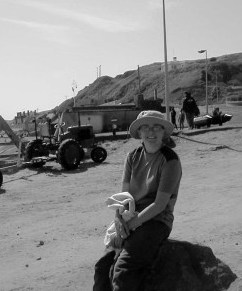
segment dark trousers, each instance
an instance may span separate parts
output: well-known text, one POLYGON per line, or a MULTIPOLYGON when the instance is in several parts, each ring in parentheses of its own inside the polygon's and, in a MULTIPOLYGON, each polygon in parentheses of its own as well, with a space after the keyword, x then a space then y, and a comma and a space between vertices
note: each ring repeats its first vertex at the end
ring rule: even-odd
POLYGON ((174 128, 178 129, 176 122, 176 120, 172 120, 172 124, 174 125, 174 128))
POLYGON ((110 277, 111 279, 112 266, 114 263, 116 254, 115 251, 109 251, 102 257, 100 259, 95 265, 94 283, 93 290, 94 291, 112 291, 110 277))
POLYGON ((192 129, 194 128, 194 117, 195 117, 194 113, 190 113, 186 112, 185 115, 186 115, 186 119, 188 124, 188 127, 192 129))
POLYGON ((157 255, 159 248, 162 243, 170 234, 170 229, 164 224, 158 221, 150 220, 134 231, 130 235, 125 241, 122 251, 116 259, 114 257, 116 253, 106 254, 106 263, 104 263, 103 256, 95 266, 94 287, 93 291, 141 291, 144 280, 148 274, 154 261, 156 255, 157 255), (110 258, 113 257, 113 263, 112 265, 110 258), (110 277, 111 283, 107 281, 110 277), (102 264, 102 270, 100 268, 102 264))

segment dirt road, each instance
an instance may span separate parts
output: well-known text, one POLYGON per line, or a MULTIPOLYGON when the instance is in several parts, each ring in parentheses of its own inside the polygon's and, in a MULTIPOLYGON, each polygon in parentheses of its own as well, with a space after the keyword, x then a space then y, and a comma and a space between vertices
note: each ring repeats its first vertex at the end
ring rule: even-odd
MULTIPOLYGON (((93 275, 93 267, 96 261, 102 254, 104 246, 103 241, 105 231, 112 219, 114 213, 106 208, 104 202, 107 197, 120 191, 120 182, 125 154, 138 145, 140 141, 130 140, 103 143, 108 151, 108 158, 102 165, 96 165, 90 160, 85 161, 77 170, 69 172, 63 171, 59 165, 53 162, 45 165, 41 170, 23 169, 13 174, 4 176, 4 183, 0 191, 0 217, 1 225, 0 237, 1 241, 0 248, 0 291, 21 290, 43 290, 47 291, 74 290, 88 291, 92 289, 93 275)), ((242 129, 238 128, 225 131, 214 131, 190 137, 183 135, 175 137, 177 145, 175 150, 180 156, 183 168, 183 175, 177 203, 175 210, 175 222, 171 237, 177 239, 200 243, 211 247, 217 257, 229 265, 239 278, 229 289, 235 291, 242 278, 242 214, 241 210, 242 200, 242 181, 241 176, 242 154, 242 129)))

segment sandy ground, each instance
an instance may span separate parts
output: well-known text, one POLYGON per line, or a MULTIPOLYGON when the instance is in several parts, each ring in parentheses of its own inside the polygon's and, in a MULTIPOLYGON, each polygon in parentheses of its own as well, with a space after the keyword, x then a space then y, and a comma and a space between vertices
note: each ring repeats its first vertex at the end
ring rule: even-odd
MULTIPOLYGON (((105 206, 104 202, 107 197, 120 191, 120 182, 124 159, 128 151, 139 145, 139 141, 129 139, 123 141, 107 142, 102 145, 108 150, 108 158, 102 165, 95 165, 91 160, 87 160, 80 165, 79 169, 71 172, 63 171, 59 165, 53 162, 47 164, 40 170, 23 169, 11 174, 4 174, 4 183, 0 191, 0 291, 21 290, 80 290, 85 291, 92 290, 94 264, 102 254, 104 249, 103 240, 105 231, 113 217, 114 213, 105 206)), ((210 246, 217 257, 229 265, 238 278, 231 286, 229 290, 234 291, 242 290, 242 181, 241 177, 242 153, 242 122, 240 123, 241 114, 239 114, 236 123, 238 128, 216 131, 211 131, 194 136, 180 135, 175 138, 177 145, 175 150, 180 156, 183 168, 183 176, 175 211, 175 221, 171 238, 185 240, 210 246)))

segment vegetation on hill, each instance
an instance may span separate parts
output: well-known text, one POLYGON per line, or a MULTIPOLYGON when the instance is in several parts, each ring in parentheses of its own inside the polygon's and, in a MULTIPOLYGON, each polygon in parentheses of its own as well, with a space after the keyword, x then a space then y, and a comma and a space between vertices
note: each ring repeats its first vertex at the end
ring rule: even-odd
MULTIPOLYGON (((134 70, 128 71, 113 78, 109 76, 103 76, 98 78, 90 85, 79 91, 75 99, 76 106, 89 105, 97 105, 113 101, 120 103, 128 103, 133 102, 134 98, 138 93, 142 93, 145 99, 153 99, 156 91, 158 99, 165 99, 165 82, 164 63, 157 62, 149 65, 143 66, 139 68, 140 76, 140 80, 138 77, 138 71, 134 70)), ((204 105, 205 98, 206 62, 205 58, 198 60, 173 61, 168 63, 169 73, 169 79, 170 99, 172 104, 181 104, 183 96, 183 92, 187 90, 191 91, 199 105, 204 105)), ((224 103, 230 87, 233 86, 242 86, 242 53, 238 53, 217 57, 212 57, 207 60, 208 70, 208 99, 211 103, 216 97, 220 103, 224 103)), ((56 109, 60 111, 67 107, 71 108, 74 104, 73 97, 59 105, 56 109)))

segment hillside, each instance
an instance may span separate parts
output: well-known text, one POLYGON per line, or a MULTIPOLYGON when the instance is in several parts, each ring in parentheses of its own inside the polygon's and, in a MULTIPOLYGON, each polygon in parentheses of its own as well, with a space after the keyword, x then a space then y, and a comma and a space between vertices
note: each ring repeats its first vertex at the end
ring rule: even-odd
MULTIPOLYGON (((139 68, 140 76, 140 85, 137 70, 130 70, 113 78, 109 76, 103 76, 97 79, 91 84, 78 92, 75 99, 76 106, 89 105, 97 105, 113 101, 120 103, 126 103, 133 102, 134 96, 138 94, 139 90, 143 94, 145 99, 153 99, 155 89, 157 92, 157 97, 164 100, 165 92, 164 75, 164 63, 157 62, 149 65, 143 66, 139 68)), ((200 106, 204 104, 205 96, 205 68, 206 60, 203 58, 199 60, 172 61, 168 63, 169 73, 170 101, 175 104, 181 104, 182 95, 185 90, 190 90, 200 106)), ((227 91, 230 86, 242 86, 242 53, 236 53, 217 57, 208 58, 208 98, 210 103, 214 99, 218 98, 219 103, 224 103, 227 91), (216 92, 216 82, 218 90, 216 92)), ((67 107, 72 107, 74 103, 72 98, 67 100, 54 109, 62 110, 67 107)))

